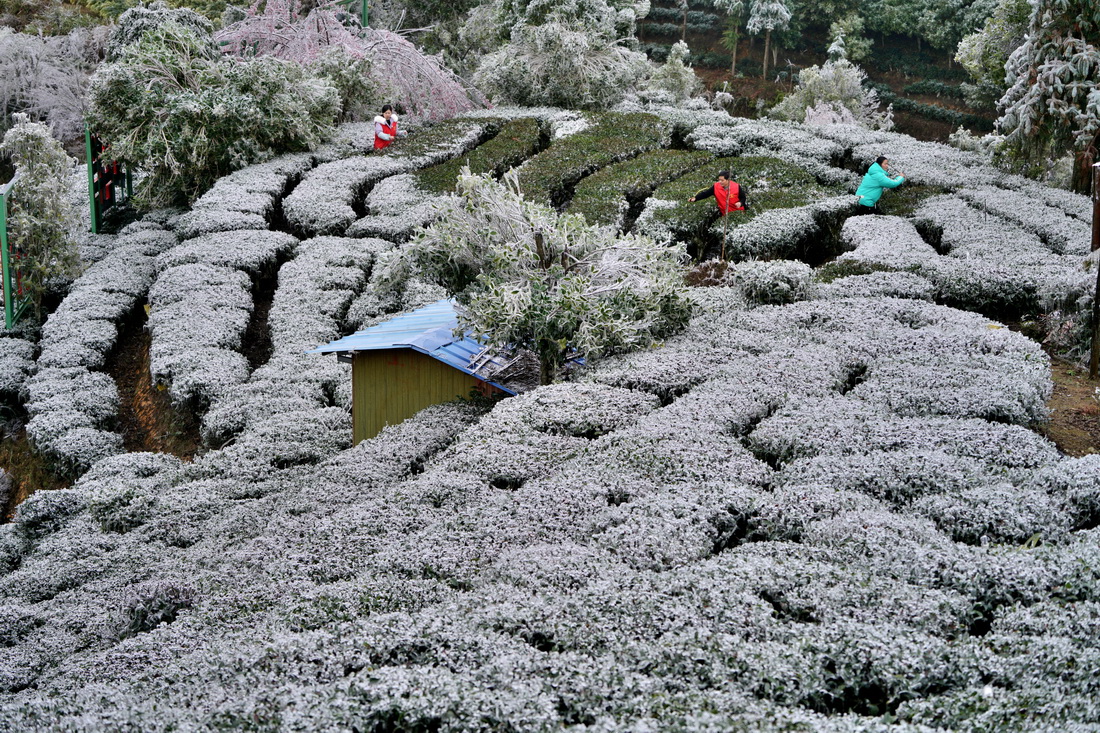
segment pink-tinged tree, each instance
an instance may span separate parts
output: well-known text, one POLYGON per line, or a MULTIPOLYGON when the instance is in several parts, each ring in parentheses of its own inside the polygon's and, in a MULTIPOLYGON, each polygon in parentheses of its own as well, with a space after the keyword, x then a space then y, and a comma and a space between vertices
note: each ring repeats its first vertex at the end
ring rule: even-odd
POLYGON ((432 120, 445 119, 486 104, 478 92, 467 87, 458 76, 443 66, 438 59, 424 53, 401 35, 387 30, 346 25, 344 7, 333 0, 321 3, 307 12, 301 0, 255 0, 248 9, 244 18, 220 31, 215 36, 225 51, 242 56, 269 55, 307 65, 314 63, 333 48, 339 48, 353 59, 369 60, 373 82, 383 90, 383 96, 405 107, 409 113, 432 120))

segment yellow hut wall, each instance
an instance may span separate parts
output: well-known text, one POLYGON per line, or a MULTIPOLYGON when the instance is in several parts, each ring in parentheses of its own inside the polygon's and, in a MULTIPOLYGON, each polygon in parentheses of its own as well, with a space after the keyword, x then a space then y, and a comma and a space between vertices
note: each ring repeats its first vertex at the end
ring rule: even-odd
POLYGON ((355 443, 374 437, 386 426, 400 423, 426 407, 469 395, 472 388, 482 386, 493 391, 499 391, 479 380, 437 360, 410 349, 391 349, 354 353, 352 362, 353 398, 353 438, 355 443))

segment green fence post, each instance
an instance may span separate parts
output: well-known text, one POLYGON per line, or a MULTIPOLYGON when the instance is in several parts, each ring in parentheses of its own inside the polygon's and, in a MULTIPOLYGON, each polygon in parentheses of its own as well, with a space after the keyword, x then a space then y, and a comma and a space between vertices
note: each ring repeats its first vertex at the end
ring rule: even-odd
POLYGON ((100 226, 100 218, 98 209, 96 204, 94 167, 92 142, 90 128, 86 123, 85 128, 86 158, 88 177, 89 200, 91 217, 91 232, 98 235, 100 226))
POLYGON ((15 318, 14 301, 15 296, 12 278, 7 227, 7 214, 9 193, 14 185, 16 179, 14 179, 5 186, 0 186, 0 264, 2 264, 2 283, 4 306, 5 328, 10 330, 13 326, 15 318))

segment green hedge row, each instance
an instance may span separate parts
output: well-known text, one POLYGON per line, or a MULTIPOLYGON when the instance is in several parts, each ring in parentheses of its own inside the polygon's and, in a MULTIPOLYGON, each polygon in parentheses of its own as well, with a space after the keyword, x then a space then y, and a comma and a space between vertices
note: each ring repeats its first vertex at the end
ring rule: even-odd
POLYGON ((993 129, 993 122, 984 116, 961 112, 937 105, 923 103, 900 96, 895 93, 886 84, 874 83, 870 85, 878 92, 881 103, 892 104, 895 110, 911 112, 931 120, 946 122, 956 128, 965 127, 973 131, 989 132, 993 129))
POLYGON ((420 189, 434 193, 446 193, 455 191, 458 175, 464 165, 469 165, 471 172, 475 174, 487 173, 498 176, 537 154, 541 145, 542 132, 537 120, 532 118, 521 118, 506 122, 492 139, 475 148, 467 154, 416 173, 420 189))
POLYGON ((819 185, 813 176, 800 167, 772 157, 749 156, 720 158, 695 172, 659 187, 654 191, 653 198, 677 203, 674 207, 657 210, 653 216, 653 222, 668 228, 677 238, 701 238, 718 218, 716 202, 710 198, 692 203, 687 200, 702 189, 713 185, 718 170, 730 169, 732 179, 746 188, 750 210, 732 216, 728 224, 731 230, 743 224, 766 210, 798 207, 837 193, 819 185))
MULTIPOLYGON (((639 27, 639 34, 648 37, 666 37, 679 39, 684 29, 679 21, 675 23, 647 23, 639 27)), ((694 23, 689 20, 686 27, 686 31, 694 33, 705 33, 714 31, 717 25, 694 23)))
POLYGON ((714 157, 712 153, 700 151, 658 150, 641 155, 637 158, 612 165, 583 180, 578 186, 568 211, 581 214, 592 224, 622 226, 624 213, 628 209, 630 201, 647 197, 659 186, 682 176, 707 164, 714 157))
MULTIPOLYGON (((694 67, 717 69, 729 69, 732 62, 731 54, 709 51, 689 54, 688 63, 694 67)), ((661 63, 667 60, 671 45, 658 43, 642 44, 641 49, 653 61, 661 63)), ((738 71, 744 75, 759 75, 763 69, 760 62, 750 59, 740 59, 738 63, 738 71)))
MULTIPOLYGON (((718 27, 724 19, 714 13, 699 11, 689 10, 687 17, 688 28, 699 27, 710 29, 718 27)), ((683 22, 683 11, 677 8, 658 7, 654 6, 646 17, 648 21, 672 23, 678 26, 683 22)))
POLYGON ((966 81, 968 76, 965 70, 960 67, 944 68, 936 65, 930 57, 921 52, 907 51, 899 51, 891 45, 876 44, 871 50, 871 64, 884 71, 897 71, 909 76, 927 79, 938 79, 946 81, 966 81))
POLYGON ((908 85, 903 89, 904 93, 914 95, 934 95, 938 97, 961 99, 965 99, 965 93, 960 85, 949 84, 941 81, 928 79, 908 85))
POLYGON ((608 165, 635 157, 643 153, 670 145, 672 125, 653 115, 642 113, 609 113, 597 116, 595 124, 576 134, 554 141, 548 149, 533 157, 519 169, 519 184, 527 199, 561 207, 571 196, 573 187, 583 178, 608 165))

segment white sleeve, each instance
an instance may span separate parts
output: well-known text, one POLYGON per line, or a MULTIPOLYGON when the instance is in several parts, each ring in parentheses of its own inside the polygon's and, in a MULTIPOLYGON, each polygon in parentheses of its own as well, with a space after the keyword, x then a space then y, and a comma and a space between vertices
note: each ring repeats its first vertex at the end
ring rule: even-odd
POLYGON ((383 127, 381 123, 375 122, 375 132, 376 136, 383 140, 389 141, 394 138, 383 131, 383 127))

